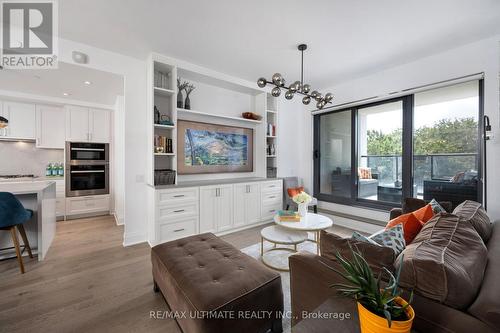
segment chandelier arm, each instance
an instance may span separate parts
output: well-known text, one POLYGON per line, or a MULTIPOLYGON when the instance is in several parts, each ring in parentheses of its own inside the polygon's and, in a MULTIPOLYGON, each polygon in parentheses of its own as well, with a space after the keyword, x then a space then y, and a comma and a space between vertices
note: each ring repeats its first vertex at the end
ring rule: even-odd
MULTIPOLYGON (((275 84, 271 81, 267 81, 266 79, 266 84, 271 84, 275 86, 276 87, 281 88, 285 90, 289 90, 290 88, 290 86, 286 86, 286 85, 279 86, 275 84)), ((310 97, 310 98, 314 99, 312 95, 308 93, 303 93, 305 92, 299 91, 298 90, 293 93, 297 93, 301 95, 310 97)), ((330 101, 327 102, 325 101, 328 104, 332 104, 332 102, 330 101)))

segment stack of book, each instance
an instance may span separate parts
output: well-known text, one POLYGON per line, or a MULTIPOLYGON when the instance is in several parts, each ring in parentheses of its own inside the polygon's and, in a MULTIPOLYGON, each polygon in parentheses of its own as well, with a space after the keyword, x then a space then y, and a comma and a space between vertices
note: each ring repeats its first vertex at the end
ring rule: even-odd
POLYGON ((155 135, 154 140, 155 152, 158 151, 156 148, 159 147, 163 148, 163 153, 173 153, 173 146, 172 139, 168 138, 164 136, 159 135, 155 135))
POLYGON ((279 220, 282 222, 299 222, 300 220, 300 216, 297 211, 281 210, 278 212, 279 220))
POLYGON ((168 84, 170 73, 166 73, 155 70, 154 73, 154 86, 159 88, 168 89, 169 84, 168 84))

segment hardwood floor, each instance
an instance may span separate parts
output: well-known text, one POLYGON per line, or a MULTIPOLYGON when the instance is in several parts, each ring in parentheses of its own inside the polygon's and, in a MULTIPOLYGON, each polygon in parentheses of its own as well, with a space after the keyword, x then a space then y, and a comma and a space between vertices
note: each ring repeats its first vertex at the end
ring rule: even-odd
MULTIPOLYGON (((61 222, 58 222, 56 237, 43 263, 24 256, 26 274, 20 274, 18 264, 15 259, 0 262, 0 332, 170 332, 175 333, 180 331, 174 319, 150 319, 150 311, 164 311, 168 308, 160 293, 154 293, 151 275, 150 248, 148 244, 140 244, 126 248, 122 246, 123 227, 115 225, 114 219, 109 216, 61 222)), ((261 226, 220 237, 239 248, 243 248, 259 242, 261 226)), ((348 229, 333 227, 336 232, 341 233, 348 229)))

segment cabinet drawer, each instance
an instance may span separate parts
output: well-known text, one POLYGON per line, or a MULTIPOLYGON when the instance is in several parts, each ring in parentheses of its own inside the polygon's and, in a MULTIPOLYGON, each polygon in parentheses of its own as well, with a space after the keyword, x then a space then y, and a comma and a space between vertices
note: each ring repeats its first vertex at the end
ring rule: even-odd
POLYGON ((86 197, 66 198, 66 214, 68 215, 89 213, 107 211, 109 210, 109 195, 103 196, 92 196, 86 197))
POLYGON ((280 180, 276 180, 278 181, 272 181, 262 182, 261 185, 261 191, 264 193, 273 193, 282 192, 282 181, 280 180))
POLYGON ((198 217, 191 217, 193 218, 186 219, 175 223, 167 224, 162 223, 158 225, 158 231, 159 239, 160 243, 161 243, 181 238, 186 237, 192 235, 196 233, 196 228, 198 221, 198 217))
POLYGON ((267 204, 262 206, 261 213, 261 219, 265 220, 272 219, 278 212, 278 211, 282 209, 282 207, 281 203, 276 203, 272 204, 267 204))
POLYGON ((161 206, 172 205, 177 205, 181 203, 198 201, 199 192, 198 188, 181 188, 183 189, 165 190, 161 190, 157 191, 157 205, 161 206))
POLYGON ((176 222, 180 219, 192 216, 198 216, 198 202, 180 204, 173 206, 169 205, 160 207, 157 208, 157 218, 159 223, 168 222, 176 222))
POLYGON ((261 200, 262 198, 262 203, 263 205, 276 204, 280 204, 282 201, 282 194, 281 192, 277 192, 275 193, 262 193, 261 200))

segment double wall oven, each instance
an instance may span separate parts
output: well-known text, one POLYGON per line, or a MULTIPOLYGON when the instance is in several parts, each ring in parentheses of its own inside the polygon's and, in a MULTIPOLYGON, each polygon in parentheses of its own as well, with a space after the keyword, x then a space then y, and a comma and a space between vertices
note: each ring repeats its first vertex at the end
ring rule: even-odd
POLYGON ((66 196, 71 197, 93 195, 109 194, 109 144, 102 143, 66 142, 66 196))

